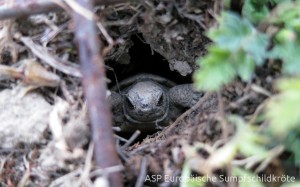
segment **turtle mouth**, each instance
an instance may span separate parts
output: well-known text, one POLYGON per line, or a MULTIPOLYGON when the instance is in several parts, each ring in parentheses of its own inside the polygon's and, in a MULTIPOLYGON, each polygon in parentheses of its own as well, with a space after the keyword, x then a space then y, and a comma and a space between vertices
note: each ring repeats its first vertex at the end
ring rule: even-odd
POLYGON ((153 123, 155 124, 160 122, 164 120, 167 116, 169 112, 169 107, 167 107, 166 111, 163 113, 165 114, 160 117, 154 119, 150 119, 154 117, 149 117, 148 119, 144 116, 142 117, 146 119, 139 118, 141 119, 136 119, 133 117, 127 114, 127 112, 125 112, 125 116, 127 119, 129 121, 136 124, 149 123, 153 123))
POLYGON ((153 123, 156 124, 164 120, 168 116, 169 112, 169 108, 168 104, 165 108, 165 109, 161 115, 157 116, 154 115, 156 114, 155 112, 147 114, 143 114, 139 116, 132 116, 129 114, 127 112, 124 107, 124 113, 127 120, 135 124, 153 123))

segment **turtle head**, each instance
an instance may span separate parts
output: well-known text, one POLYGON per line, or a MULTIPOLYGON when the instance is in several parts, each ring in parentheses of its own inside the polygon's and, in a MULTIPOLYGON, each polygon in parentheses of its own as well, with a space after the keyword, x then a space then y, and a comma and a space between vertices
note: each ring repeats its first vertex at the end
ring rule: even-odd
POLYGON ((164 88, 158 84, 154 82, 148 81, 144 81, 135 84, 130 88, 125 96, 124 111, 126 118, 132 122, 138 123, 157 122, 162 121, 167 115, 169 107, 169 101, 168 96, 164 88))

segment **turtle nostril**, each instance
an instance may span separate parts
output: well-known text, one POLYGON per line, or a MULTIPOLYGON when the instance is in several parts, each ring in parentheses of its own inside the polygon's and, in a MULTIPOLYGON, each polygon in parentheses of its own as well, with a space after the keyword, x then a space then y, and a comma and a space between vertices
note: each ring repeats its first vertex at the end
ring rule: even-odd
POLYGON ((142 104, 142 108, 145 108, 149 106, 148 104, 142 104))

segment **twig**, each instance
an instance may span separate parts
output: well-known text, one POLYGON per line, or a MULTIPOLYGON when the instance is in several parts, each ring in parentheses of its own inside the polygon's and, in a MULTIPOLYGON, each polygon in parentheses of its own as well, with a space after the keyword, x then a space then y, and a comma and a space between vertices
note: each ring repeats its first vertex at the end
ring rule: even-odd
POLYGON ((61 81, 60 87, 62 91, 63 95, 66 99, 68 103, 73 104, 75 103, 75 99, 74 98, 67 88, 67 86, 65 81, 61 81))
POLYGON ((124 142, 128 142, 128 140, 122 137, 115 134, 114 137, 119 140, 124 142))
POLYGON ((226 118, 224 106, 221 93, 220 92, 220 91, 217 92, 218 100, 218 110, 220 111, 218 111, 221 118, 220 121, 222 129, 222 137, 223 139, 227 139, 229 134, 228 129, 228 125, 227 118, 226 118))
POLYGON ((166 134, 167 134, 181 121, 192 112, 201 106, 208 98, 212 96, 212 93, 208 93, 210 92, 207 93, 192 107, 186 111, 180 116, 176 119, 174 123, 173 123, 169 126, 167 128, 164 132, 161 133, 155 138, 158 139, 165 135, 166 134))
POLYGON ((21 36, 21 34, 16 34, 16 36, 15 38, 20 40, 25 46, 29 48, 34 55, 41 59, 43 63, 49 65, 54 68, 68 75, 70 75, 76 77, 81 77, 81 73, 79 70, 79 66, 76 64, 65 61, 62 60, 54 57, 43 47, 39 45, 34 43, 31 38, 21 36))
MULTIPOLYGON (((81 14, 74 12, 73 16, 76 30, 75 34, 79 47, 81 66, 83 77, 82 81, 84 89, 85 97, 86 98, 93 135, 93 140, 95 147, 95 155, 97 166, 102 169, 103 169, 119 165, 120 161, 117 154, 114 141, 112 126, 112 116, 106 94, 107 89, 106 82, 104 59, 100 54, 100 48, 99 39, 97 35, 95 23, 93 20, 89 20, 81 14)), ((123 186, 120 172, 108 173, 108 179, 110 186, 119 187, 123 186)), ((88 1, 84 0, 76 0, 85 9, 92 11, 94 3, 93 0, 88 1)))
POLYGON ((29 168, 27 168, 22 177, 19 183, 18 183, 17 187, 25 187, 27 182, 28 182, 29 179, 31 175, 31 172, 29 168))
POLYGON ((264 110, 267 103, 266 101, 262 103, 255 109, 255 111, 252 115, 251 120, 250 118, 249 124, 254 124, 256 120, 258 115, 264 110))
POLYGON ((124 170, 124 166, 120 165, 116 165, 118 166, 109 167, 104 169, 100 169, 90 172, 89 177, 92 178, 103 175, 107 175, 109 173, 118 172, 124 170))
POLYGON ((255 173, 257 173, 261 172, 269 165, 272 160, 280 155, 285 149, 286 148, 282 145, 277 145, 279 146, 275 147, 270 151, 269 156, 269 157, 264 160, 258 167, 255 171, 255 173))
MULTIPOLYGON (((8 7, 6 6, 0 6, 0 19, 5 19, 14 17, 18 17, 31 15, 50 12, 51 11, 55 11, 63 9, 57 4, 64 4, 64 0, 56 0, 56 3, 52 0, 18 0, 20 1, 14 3, 13 5, 8 7)), ((97 0, 97 5, 112 5, 114 4, 128 2, 128 0, 97 0)))
POLYGON ((256 155, 250 157, 248 157, 244 159, 240 160, 235 160, 231 161, 231 165, 232 164, 235 166, 246 166, 246 169, 250 169, 255 165, 261 161, 261 158, 256 155))
POLYGON ((129 139, 122 147, 123 149, 128 147, 141 133, 139 130, 135 131, 134 133, 129 139))
POLYGON ((105 56, 107 56, 105 55, 109 53, 108 52, 112 49, 114 45, 114 41, 108 33, 106 29, 104 27, 100 21, 98 21, 97 24, 98 27, 101 32, 105 38, 109 45, 107 45, 109 46, 105 48, 102 53, 104 57, 105 56))
POLYGON ((23 2, 14 3, 14 5, 12 6, 7 7, 3 6, 0 7, 0 19, 4 19, 14 17, 18 17, 33 14, 37 14, 45 12, 47 12, 59 9, 59 7, 54 3, 50 0, 35 0, 37 1, 32 0, 28 1, 24 0, 23 2))
POLYGON ((262 87, 258 85, 254 84, 251 85, 251 90, 253 90, 253 91, 266 96, 269 97, 273 96, 271 95, 273 94, 269 92, 269 91, 262 87))
POLYGON ((121 148, 119 140, 117 140, 116 147, 117 151, 119 155, 119 156, 123 161, 128 162, 129 159, 128 154, 125 150, 121 148))
POLYGON ((90 143, 87 153, 84 166, 83 170, 80 175, 79 181, 76 183, 78 183, 77 186, 82 186, 80 185, 85 186, 85 185, 88 186, 92 186, 92 183, 89 177, 90 172, 92 167, 92 159, 93 155, 94 145, 93 143, 90 143), (87 183, 89 184, 86 184, 87 183))
POLYGON ((141 146, 140 146, 132 151, 130 153, 131 156, 139 152, 143 151, 151 146, 151 144, 145 144, 141 146))
POLYGON ((225 107, 225 110, 231 109, 235 109, 241 107, 239 106, 250 99, 254 98, 255 96, 255 94, 253 93, 249 93, 251 94, 247 94, 243 96, 236 101, 233 102, 228 105, 230 106, 225 107))
POLYGON ((231 163, 236 166, 244 166, 246 170, 247 169, 250 169, 258 164, 260 165, 255 169, 255 171, 253 172, 257 173, 261 172, 269 165, 272 160, 280 155, 284 150, 284 146, 282 145, 277 145, 279 146, 275 147, 268 152, 268 156, 263 156, 256 155, 240 160, 233 160, 231 163))
POLYGON ((49 185, 49 187, 54 187, 59 186, 59 185, 64 183, 64 181, 73 179, 74 178, 78 176, 79 176, 82 171, 82 169, 80 168, 78 169, 77 169, 67 174, 52 181, 49 185))
POLYGON ((141 166, 140 173, 138 177, 137 181, 135 185, 135 187, 142 187, 144 183, 147 173, 148 158, 147 157, 143 157, 142 161, 141 162, 141 166))

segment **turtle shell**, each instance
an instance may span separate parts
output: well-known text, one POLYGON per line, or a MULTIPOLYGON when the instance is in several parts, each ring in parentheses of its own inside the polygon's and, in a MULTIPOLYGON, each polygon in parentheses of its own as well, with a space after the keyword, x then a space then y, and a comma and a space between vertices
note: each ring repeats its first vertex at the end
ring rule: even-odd
POLYGON ((177 84, 165 78, 157 75, 144 73, 142 73, 130 77, 121 81, 111 88, 112 91, 114 91, 118 92, 123 90, 127 88, 136 83, 143 81, 151 81, 156 82, 165 87, 166 88, 171 88, 175 86, 177 84))

